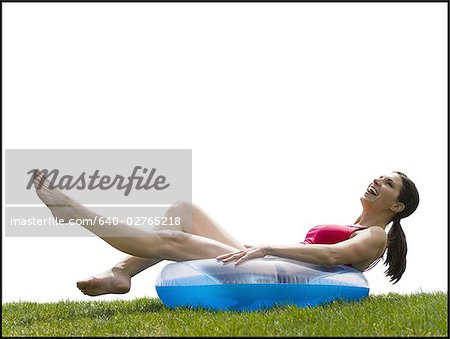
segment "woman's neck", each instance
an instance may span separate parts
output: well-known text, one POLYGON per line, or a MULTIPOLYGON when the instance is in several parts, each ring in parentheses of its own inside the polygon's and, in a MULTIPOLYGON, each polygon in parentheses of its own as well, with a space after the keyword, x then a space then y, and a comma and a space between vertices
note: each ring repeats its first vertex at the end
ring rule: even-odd
POLYGON ((390 223, 392 216, 390 215, 384 215, 379 213, 375 214, 362 211, 364 212, 359 216, 355 222, 355 224, 357 224, 363 226, 378 226, 384 229, 385 229, 388 224, 390 223))

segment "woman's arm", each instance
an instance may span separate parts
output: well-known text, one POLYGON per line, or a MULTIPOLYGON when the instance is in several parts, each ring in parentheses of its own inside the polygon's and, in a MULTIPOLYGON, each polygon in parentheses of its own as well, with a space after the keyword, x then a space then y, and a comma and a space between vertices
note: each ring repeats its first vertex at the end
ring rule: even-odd
POLYGON ((307 245, 300 243, 299 244, 289 245, 267 245, 262 247, 262 252, 266 255, 271 255, 286 258, 307 262, 324 266, 330 266, 339 265, 335 259, 333 259, 333 245, 329 245, 315 244, 307 245))
POLYGON ((329 245, 325 244, 316 244, 306 245, 302 244, 288 245, 265 245, 252 247, 245 250, 230 253, 217 257, 218 260, 222 260, 224 263, 236 260, 236 264, 242 263, 242 261, 267 255, 271 255, 327 266, 332 266, 346 264, 353 264, 381 256, 386 245, 387 238, 384 230, 379 227, 372 227, 360 231, 353 237, 339 243, 329 245))

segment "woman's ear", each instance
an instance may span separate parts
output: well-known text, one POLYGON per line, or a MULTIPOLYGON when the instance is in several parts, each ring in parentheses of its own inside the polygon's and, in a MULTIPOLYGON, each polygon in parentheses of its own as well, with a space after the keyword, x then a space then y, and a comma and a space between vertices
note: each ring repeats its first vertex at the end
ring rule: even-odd
POLYGON ((398 213, 402 212, 404 210, 405 206, 404 204, 400 202, 397 202, 393 204, 390 209, 391 209, 391 211, 397 214, 398 213))

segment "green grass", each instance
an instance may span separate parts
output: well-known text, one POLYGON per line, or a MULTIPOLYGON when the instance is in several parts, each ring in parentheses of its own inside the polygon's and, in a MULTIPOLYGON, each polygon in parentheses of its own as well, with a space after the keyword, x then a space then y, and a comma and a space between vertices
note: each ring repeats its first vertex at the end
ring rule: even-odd
POLYGON ((394 294, 371 296, 359 302, 336 302, 311 308, 299 308, 295 306, 286 306, 258 312, 211 311, 185 308, 170 309, 163 305, 159 299, 151 299, 141 298, 129 301, 103 301, 83 302, 63 301, 55 303, 39 303, 27 302, 7 303, 2 305, 2 336, 448 336, 447 314, 448 310, 448 293, 438 292, 406 295, 394 294))

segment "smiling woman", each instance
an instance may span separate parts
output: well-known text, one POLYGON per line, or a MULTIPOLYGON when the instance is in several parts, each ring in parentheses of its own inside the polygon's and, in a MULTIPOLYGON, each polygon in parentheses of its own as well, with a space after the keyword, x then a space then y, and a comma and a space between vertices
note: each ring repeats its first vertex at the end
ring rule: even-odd
POLYGON ((296 260, 326 267, 345 265, 361 272, 370 267, 388 250, 386 263, 389 267, 386 273, 395 284, 401 277, 406 267, 406 240, 400 225, 400 219, 408 216, 414 212, 419 202, 418 192, 413 182, 402 172, 394 172, 375 178, 361 198, 363 210, 353 225, 322 225, 311 229, 303 242, 292 245, 273 245, 245 246, 212 221, 203 211, 189 203, 178 203, 169 208, 165 216, 170 217, 176 216, 184 220, 186 215, 192 215, 192 223, 188 225, 181 223, 175 229, 143 230, 124 224, 116 225, 110 235, 104 236, 102 227, 98 223, 100 216, 68 197, 58 190, 49 186, 49 182, 41 172, 36 172, 34 176, 36 191, 41 200, 49 207, 54 217, 65 220, 72 218, 87 220, 80 224, 117 249, 130 255, 103 274, 80 281, 76 285, 85 294, 92 296, 111 293, 126 293, 130 290, 131 277, 164 259, 178 261, 215 258, 225 263, 234 262, 236 266, 250 259, 261 258, 267 255, 296 260), (392 221, 393 225, 386 236, 385 229, 392 221))
POLYGON ((345 264, 350 265, 362 271, 372 267, 376 264, 387 249, 387 258, 385 263, 388 267, 386 274, 391 277, 391 281, 398 282, 406 269, 406 259, 407 249, 406 238, 400 224, 400 219, 411 215, 416 209, 419 203, 419 195, 415 185, 404 173, 396 171, 373 180, 360 200, 364 209, 353 225, 323 225, 314 227, 309 231, 303 244, 308 244, 307 248, 300 250, 291 246, 265 246, 227 254, 217 257, 226 262, 236 259, 238 264, 244 260, 269 254, 324 265, 336 265, 345 264), (385 229, 390 222, 394 222, 386 237, 385 229))

